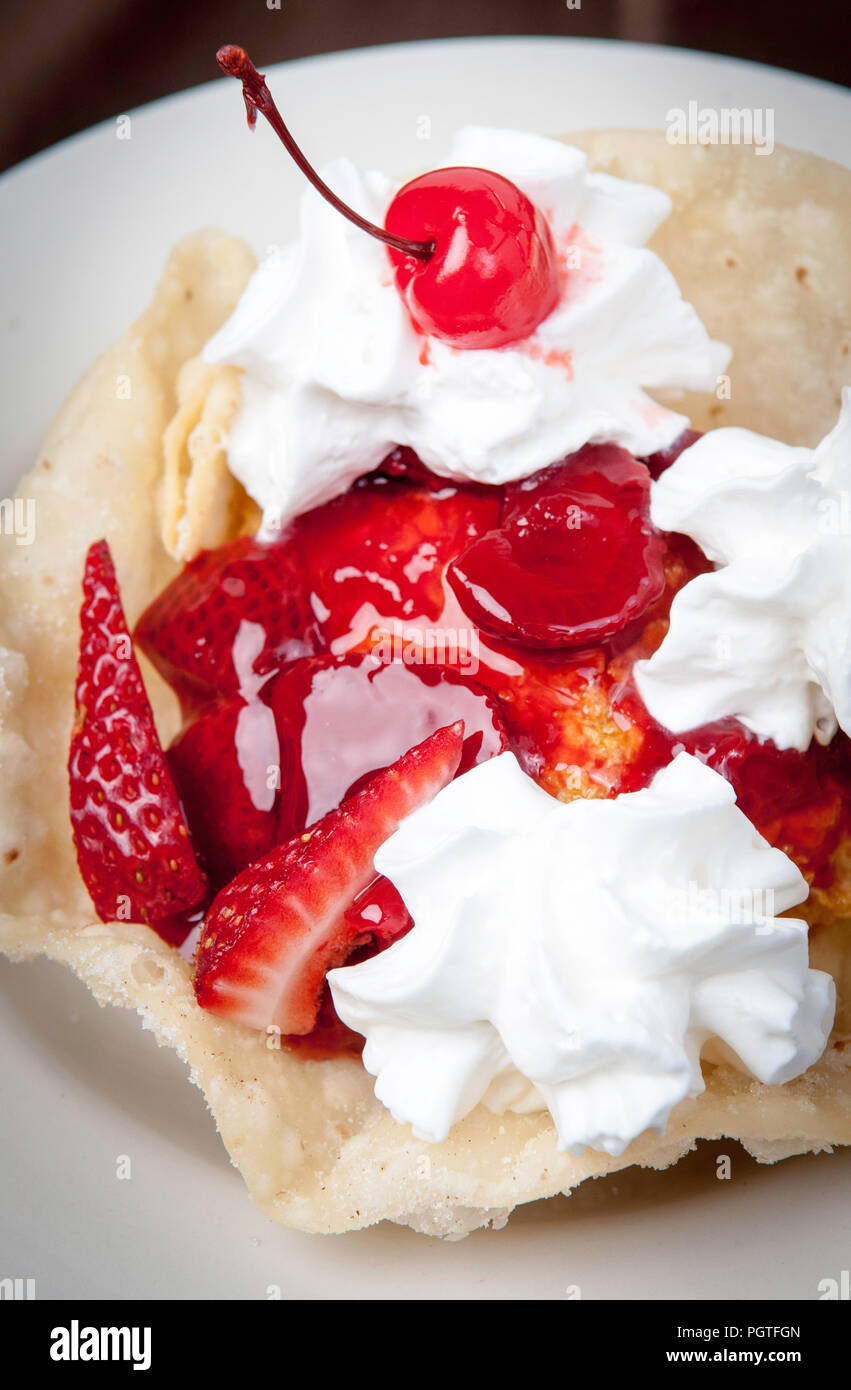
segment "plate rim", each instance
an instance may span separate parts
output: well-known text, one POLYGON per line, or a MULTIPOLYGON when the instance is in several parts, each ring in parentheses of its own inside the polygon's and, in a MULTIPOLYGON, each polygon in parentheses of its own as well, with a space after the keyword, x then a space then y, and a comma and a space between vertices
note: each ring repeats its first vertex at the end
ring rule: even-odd
MULTIPOLYGON (((341 49, 276 61, 263 69, 265 75, 281 73, 293 66, 322 65, 336 60, 357 58, 367 60, 396 52, 476 45, 507 47, 518 42, 530 45, 576 47, 650 55, 661 61, 670 57, 704 62, 746 74, 750 71, 808 87, 831 99, 843 99, 851 107, 851 90, 825 79, 780 66, 681 45, 589 36, 547 35, 516 33, 508 35, 472 35, 399 41, 341 49)), ((4 190, 6 181, 53 157, 64 153, 105 130, 122 114, 141 116, 155 108, 196 96, 215 86, 225 86, 230 79, 220 75, 116 112, 59 140, 10 166, 0 173, 0 197, 4 190)))
MULTIPOLYGON (((401 41, 396 43, 373 45, 290 59, 269 66, 265 71, 275 74, 297 67, 316 67, 343 60, 367 64, 377 57, 390 57, 406 51, 459 49, 473 45, 491 48, 505 48, 518 42, 534 46, 590 49, 627 51, 639 60, 702 60, 716 69, 737 69, 745 75, 750 72, 773 76, 797 87, 819 88, 833 101, 837 95, 851 103, 851 94, 835 84, 790 70, 700 50, 630 41, 551 35, 528 35, 518 34, 401 41)), ((18 180, 36 170, 41 174, 53 159, 61 159, 95 141, 109 128, 115 117, 107 118, 54 144, 13 166, 0 176, 0 200, 5 198, 7 190, 13 191, 18 180)), ((252 1225, 254 1209, 248 1207, 247 1195, 242 1206, 244 1221, 235 1229, 226 1223, 231 1203, 223 1200, 222 1209, 225 1213, 217 1230, 217 1243, 221 1252, 232 1252, 237 1273, 248 1266, 251 1257, 240 1250, 248 1231, 255 1229, 256 1223, 252 1225)), ((128 109, 131 114, 142 115, 165 107, 207 98, 207 89, 227 86, 227 78, 213 77, 209 80, 128 109)), ((476 1247, 465 1242, 461 1247, 442 1246, 447 1264, 453 1249, 460 1249, 459 1260, 464 1261, 464 1250, 479 1250, 474 1262, 476 1269, 494 1260, 501 1264, 508 1259, 508 1247, 503 1245, 504 1255, 493 1244, 490 1236, 476 1241, 476 1247)), ((378 1239, 376 1232, 352 1233, 348 1241, 357 1241, 360 1234, 368 1237, 356 1246, 361 1252, 356 1262, 369 1287, 372 1267, 394 1257, 376 1254, 376 1245, 368 1243, 378 1239)), ((312 1253, 307 1282, 315 1287, 318 1282, 316 1266, 337 1261, 343 1242, 310 1241, 312 1253)), ((293 1252, 306 1251, 308 1238, 300 1233, 273 1227, 264 1244, 277 1247, 282 1252, 292 1244, 293 1252)), ((403 1248, 419 1249, 424 1238, 413 1239, 408 1232, 400 1233, 400 1228, 389 1228, 388 1248, 393 1243, 399 1251, 403 1248)), ((150 1242, 131 1234, 126 1241, 131 1253, 135 1250, 146 1267, 152 1252, 150 1242)), ((69 1195, 72 1203, 78 1205, 90 1199, 92 1190, 88 1179, 80 1181, 79 1188, 75 1179, 69 1195)), ((424 1259, 422 1281, 430 1287, 440 1279, 438 1262, 424 1259)), ((158 1132, 152 1141, 159 1166, 171 1166, 170 1156, 161 1159, 161 1145, 169 1137, 158 1132)), ((554 1220, 542 1219, 551 1239, 570 1238, 567 1229, 557 1227, 554 1220)), ((216 1170, 216 1192, 219 1178, 231 1178, 226 1153, 218 1150, 220 1161, 216 1170)), ((410 1273, 415 1257, 401 1260, 401 1277, 408 1280, 407 1296, 416 1297, 411 1291, 412 1277, 410 1273)), ((522 1275, 518 1277, 505 1275, 514 1285, 533 1286, 533 1281, 522 1275)), ((547 1238, 540 1231, 538 1237, 530 1236, 530 1240, 546 1259, 542 1248, 547 1238)), ((183 1265, 184 1250, 178 1244, 177 1249, 175 1281, 183 1265)), ((136 1019, 122 1016, 120 1022, 126 1024, 128 1032, 140 1028, 136 1019)), ((14 1214, 9 1208, 4 1224, 15 1235, 14 1214)), ((42 1118, 42 1133, 46 1133, 50 1120, 50 1113, 45 1111, 42 1118)), ((527 1247, 518 1232, 518 1239, 511 1245, 514 1251, 527 1247)), ((95 1096, 99 1115, 104 1104, 95 1084, 95 1096)), ((711 1294, 698 1292, 694 1296, 700 1298, 721 1297, 721 1293, 711 1294)), ((621 1257, 630 1264, 633 1258, 628 1252, 621 1257)), ((111 1125, 114 1118, 110 1111, 105 1122, 111 1125)), ((508 1296, 520 1298, 529 1295, 517 1292, 508 1296)), ((57 1091, 67 1089, 57 1081, 57 1091)), ((184 1089, 189 1077, 180 1079, 184 1089)), ((72 1103, 75 1092, 68 1086, 72 1103)), ((135 1215, 145 1215, 143 1206, 135 1215)), ((266 1231, 265 1219, 260 1229, 266 1231)), ((7 1060, 13 1064, 14 1055, 7 1060)))

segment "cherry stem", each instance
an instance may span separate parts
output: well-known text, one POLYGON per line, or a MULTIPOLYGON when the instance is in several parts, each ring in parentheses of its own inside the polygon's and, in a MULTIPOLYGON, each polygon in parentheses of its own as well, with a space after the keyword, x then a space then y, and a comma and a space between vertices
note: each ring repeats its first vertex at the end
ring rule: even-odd
POLYGON ((413 241, 390 233, 358 214, 340 199, 321 178, 308 161, 286 126, 265 82, 265 74, 259 73, 244 49, 235 45, 223 45, 215 55, 219 66, 225 73, 241 80, 249 127, 255 128, 257 111, 264 116, 280 139, 295 162, 318 192, 338 211, 356 226, 401 253, 428 261, 436 249, 435 241, 413 241))

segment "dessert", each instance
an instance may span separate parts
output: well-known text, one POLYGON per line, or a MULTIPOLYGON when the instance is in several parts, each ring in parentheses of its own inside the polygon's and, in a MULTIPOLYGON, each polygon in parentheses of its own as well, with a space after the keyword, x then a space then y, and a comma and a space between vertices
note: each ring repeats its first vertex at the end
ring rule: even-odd
MULTIPOLYGON (((11 819, 0 828, 3 949, 67 960, 102 1000, 131 1006, 185 1058, 256 1201, 277 1220, 309 1230, 345 1230, 388 1217, 440 1235, 501 1223, 512 1206, 634 1162, 664 1168, 702 1137, 735 1136, 765 1160, 851 1140, 848 1034, 851 761, 843 625, 847 414, 835 425, 837 384, 849 379, 842 304, 819 288, 825 267, 838 264, 848 177, 819 161, 784 152, 770 172, 744 163, 744 150, 674 151, 650 137, 602 135, 587 141, 617 172, 592 172, 580 149, 536 136, 471 127, 457 135, 449 166, 400 185, 338 161, 303 199, 300 238, 253 271, 248 251, 221 234, 200 235, 177 249, 151 310, 71 397, 26 488, 39 497, 42 543, 24 560, 10 545, 4 557, 3 761, 11 819), (762 316, 733 312, 727 279, 752 261, 750 214, 774 252, 768 268, 747 271, 766 299, 762 316), (772 382, 753 379, 804 292, 819 333, 786 348, 772 382), (66 487, 91 497, 91 513, 60 552, 66 487), (109 387, 120 367, 132 372, 133 399, 117 406, 109 387), (806 410, 789 404, 794 372, 810 383, 806 410), (665 223, 667 259, 644 244, 665 223)), ((263 113, 294 144, 245 54, 228 48, 219 60, 244 80, 249 114, 263 113)))

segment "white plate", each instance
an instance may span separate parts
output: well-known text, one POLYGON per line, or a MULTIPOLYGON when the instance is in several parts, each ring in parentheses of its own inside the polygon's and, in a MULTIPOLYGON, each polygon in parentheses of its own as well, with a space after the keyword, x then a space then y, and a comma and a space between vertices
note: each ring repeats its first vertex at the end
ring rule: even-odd
MULTIPOLYGON (((98 1007, 71 975, 47 963, 17 967, 0 969, 3 1139, 0 1178, 0 1277, 34 1278, 37 1297, 267 1298, 270 1287, 286 1298, 564 1298, 577 1285, 584 1298, 817 1298, 819 1282, 848 1267, 851 1231, 847 1194, 851 1151, 761 1169, 728 1143, 710 1144, 669 1174, 633 1173, 586 1185, 572 1198, 520 1210, 501 1234, 481 1232, 453 1246, 389 1226, 336 1238, 312 1238, 275 1228, 253 1209, 181 1064, 142 1033, 134 1016, 98 1007), (732 1153, 732 1180, 716 1179, 716 1156, 732 1153), (120 1155, 131 1157, 132 1179, 115 1177, 120 1155)), ((4 462, 0 488, 8 490, 31 458, 52 414, 83 369, 146 303, 168 249, 184 232, 213 223, 246 236, 259 249, 289 233, 300 177, 263 123, 253 139, 245 129, 238 86, 224 80, 131 113, 131 139, 119 139, 110 121, 30 161, 0 180, 0 224, 3 228, 2 371, 4 462)), ((361 163, 404 172, 441 160, 453 128, 468 119, 553 132, 596 126, 662 127, 672 106, 773 107, 776 140, 846 161, 851 97, 834 87, 767 68, 683 51, 596 41, 524 38, 446 41, 381 48, 307 60, 270 69, 270 80, 292 127, 317 162, 345 150, 361 163), (424 117, 432 124, 429 143, 420 140, 424 117)))

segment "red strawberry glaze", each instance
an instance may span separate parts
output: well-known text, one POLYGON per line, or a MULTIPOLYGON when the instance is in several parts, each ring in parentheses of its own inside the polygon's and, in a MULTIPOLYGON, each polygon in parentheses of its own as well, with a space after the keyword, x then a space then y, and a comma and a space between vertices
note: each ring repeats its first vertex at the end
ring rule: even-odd
MULTIPOLYGON (((682 536, 665 536, 663 554, 664 590, 640 616, 603 641, 570 651, 532 650, 478 631, 475 681, 495 696, 507 726, 510 744, 526 770, 553 794, 568 799, 575 795, 610 796, 644 787, 678 750, 692 751, 730 779, 745 811, 770 842, 788 851, 814 886, 829 888, 834 878, 833 856, 839 843, 851 834, 851 750, 847 737, 838 734, 826 749, 814 744, 805 754, 780 750, 755 738, 735 719, 678 737, 661 728, 648 714, 630 679, 634 662, 653 653, 665 634, 671 600, 683 583, 711 567, 695 544, 682 536)), ((323 600, 332 614, 346 614, 344 621, 329 619, 334 651, 369 650, 377 635, 407 613, 425 607, 436 631, 451 636, 471 625, 448 581, 450 543, 439 547, 424 590, 401 577, 397 590, 374 586, 360 616, 364 621, 341 634, 353 606, 344 589, 355 577, 344 561, 355 556, 359 582, 366 583, 357 532, 350 552, 342 514, 365 504, 341 501, 334 541, 337 563, 325 556, 323 600), (440 582, 442 606, 438 615, 440 582)), ((408 451, 389 460, 394 472, 417 479, 407 492, 410 507, 427 478, 408 451)), ((688 430, 668 449, 646 461, 656 476, 699 436, 688 430)), ((321 508, 309 518, 311 530, 320 535, 328 509, 321 508)), ((482 489, 486 503, 476 518, 480 526, 486 524, 489 494, 503 490, 482 489)), ((502 518, 512 505, 510 488, 498 506, 502 518)), ((436 515, 442 504, 439 491, 434 490, 431 504, 436 515)), ((403 634, 415 628, 402 617, 403 634)), ((382 484, 372 481, 373 499, 382 484)))
POLYGON ((650 455, 644 460, 652 478, 656 479, 672 465, 684 450, 696 442, 701 436, 700 432, 687 429, 667 448, 650 455))
MULTIPOLYGON (((412 449, 406 446, 398 446, 383 461, 377 474, 371 475, 375 481, 380 477, 388 478, 402 478, 411 483, 421 483, 433 490, 441 491, 449 485, 447 479, 436 474, 423 463, 412 449)), ((483 487, 478 490, 484 495, 492 489, 483 487)), ((471 491, 476 491, 472 484, 471 491)))
POLYGON ((463 719, 465 727, 460 772, 497 754, 509 745, 498 702, 479 685, 442 665, 407 665, 401 660, 380 661, 371 656, 313 657, 293 664, 270 685, 265 696, 275 715, 283 759, 295 772, 281 783, 278 839, 285 839, 326 814, 377 773, 436 730, 463 719))
POLYGON ((570 458, 507 488, 498 528, 473 542, 449 567, 449 579, 464 609, 485 631, 512 644, 532 648, 583 647, 609 637, 636 621, 664 589, 664 539, 649 521, 649 474, 644 465, 616 445, 588 445, 570 458))
POLYGON ((293 529, 317 617, 333 651, 360 645, 380 615, 391 630, 394 620, 436 622, 444 608, 443 576, 448 562, 473 541, 497 524, 502 497, 500 488, 460 487, 426 474, 410 451, 398 451, 389 462, 389 468, 407 468, 408 477, 390 480, 381 474, 364 478, 342 496, 300 518, 293 529))
MULTIPOLYGON (((276 794, 271 791, 268 805, 258 805, 256 792, 252 795, 239 760, 239 724, 255 712, 239 697, 215 701, 207 705, 188 723, 167 750, 167 762, 192 832, 193 845, 206 869, 214 893, 247 865, 262 856, 277 842, 276 794)), ((271 747, 259 749, 264 768, 280 765, 280 751, 273 741, 271 747)), ((275 782, 282 780, 280 772, 274 777, 275 782)))
POLYGON ((378 947, 384 948, 403 936, 412 928, 413 922, 397 889, 385 876, 379 875, 355 898, 345 916, 356 925, 360 931, 374 935, 378 947))
MULTIPOLYGON (((657 534, 648 519, 648 475, 658 476, 697 436, 687 431, 673 446, 641 464, 613 446, 594 446, 508 488, 455 485, 435 476, 407 448, 393 451, 378 474, 364 478, 343 496, 301 518, 274 548, 245 540, 198 558, 151 607, 138 627, 148 649, 197 715, 168 753, 195 847, 218 887, 263 854, 328 814, 437 729, 464 720, 460 771, 511 746, 527 772, 556 797, 609 796, 640 789, 681 750, 692 752, 730 779, 745 812, 768 840, 793 856, 814 888, 830 893, 837 847, 851 836, 851 744, 844 734, 803 754, 763 743, 733 719, 675 736, 652 720, 634 687, 633 666, 663 641, 672 597, 688 580, 711 566, 687 537, 657 534), (233 733, 242 701, 234 696, 233 638, 243 618, 260 622, 269 636, 254 664, 254 699, 272 711, 279 743, 282 785, 268 811, 249 806, 233 733), (514 548, 509 572, 483 570, 479 577, 503 601, 510 620, 485 632, 475 620, 481 596, 457 580, 466 557, 495 535, 507 535, 514 548), (581 491, 582 527, 559 525, 581 491), (201 627, 185 632, 181 593, 201 627), (597 614, 583 627, 581 605, 597 614), (301 656, 305 645, 330 654, 301 656), (554 557, 548 548, 576 541, 554 557)), ((393 885, 379 878, 366 885, 343 914, 353 962, 377 953, 411 928, 411 921, 393 885)), ((313 1030, 283 1040, 316 1056, 359 1050, 363 1041, 340 1022, 325 986, 313 1030)), ((178 939, 187 927, 182 919, 160 925, 178 939)))

